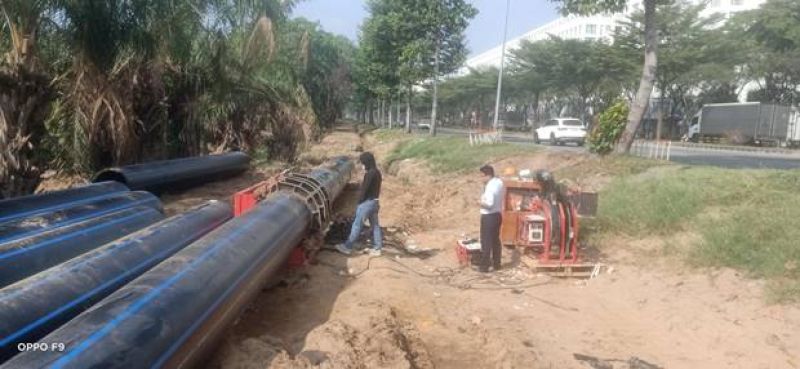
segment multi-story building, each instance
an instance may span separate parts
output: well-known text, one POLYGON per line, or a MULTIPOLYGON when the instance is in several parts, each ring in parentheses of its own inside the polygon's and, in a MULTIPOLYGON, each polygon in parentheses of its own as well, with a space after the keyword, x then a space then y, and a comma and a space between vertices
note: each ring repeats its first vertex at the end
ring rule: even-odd
MULTIPOLYGON (((520 36, 507 41, 506 50, 512 50, 518 48, 524 39, 532 42, 544 40, 552 36, 564 39, 603 40, 611 40, 617 20, 621 19, 621 15, 599 15, 588 17, 569 16, 560 18, 532 30, 520 36)), ((475 68, 485 66, 499 66, 502 52, 502 44, 466 60, 465 65, 470 68, 475 68)))
MULTIPOLYGON (((597 40, 603 40, 608 41, 612 40, 614 30, 618 22, 637 9, 641 9, 641 0, 631 0, 626 11, 622 13, 604 14, 587 17, 570 16, 562 17, 530 31, 518 37, 508 40, 506 46, 507 51, 517 48, 523 40, 538 41, 554 36, 564 39, 597 40)), ((757 8, 767 0, 689 0, 695 3, 707 2, 707 7, 702 14, 706 16, 717 13, 724 14, 726 17, 734 13, 757 8)), ((465 73, 469 70, 465 67, 474 68, 485 66, 499 66, 502 52, 502 45, 498 45, 467 60, 465 66, 460 72, 465 73)))

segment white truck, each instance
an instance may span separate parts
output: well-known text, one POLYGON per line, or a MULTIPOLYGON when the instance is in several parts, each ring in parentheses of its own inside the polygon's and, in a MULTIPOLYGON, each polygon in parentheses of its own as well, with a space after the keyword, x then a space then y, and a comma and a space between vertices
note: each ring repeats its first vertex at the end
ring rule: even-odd
POLYGON ((787 146, 800 144, 800 114, 796 108, 780 105, 755 102, 733 103, 711 104, 704 105, 693 118, 685 138, 693 142, 726 139, 734 143, 745 144, 787 146))

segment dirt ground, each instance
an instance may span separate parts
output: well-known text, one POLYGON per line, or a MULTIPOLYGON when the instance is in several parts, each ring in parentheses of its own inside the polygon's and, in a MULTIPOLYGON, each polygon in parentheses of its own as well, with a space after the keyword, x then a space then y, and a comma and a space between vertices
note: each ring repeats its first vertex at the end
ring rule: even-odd
MULTIPOLYGON (((224 369, 367 368, 705 368, 800 368, 800 307, 789 305, 765 305, 761 281, 744 278, 731 270, 695 270, 677 263, 645 256, 649 243, 629 239, 605 240, 591 249, 608 268, 592 280, 559 279, 533 273, 520 262, 520 255, 506 248, 504 269, 488 277, 458 266, 453 246, 458 236, 477 234, 479 218, 475 203, 481 188, 478 176, 433 174, 424 164, 410 160, 383 167, 384 177, 380 216, 389 236, 383 257, 356 256, 346 257, 323 249, 314 264, 286 272, 281 283, 262 292, 225 336, 218 351, 208 360, 208 367, 224 369)), ((344 130, 333 133, 302 157, 309 166, 337 153, 355 156, 361 148, 374 151, 381 162, 392 148, 344 130)), ((226 198, 234 187, 245 187, 270 171, 266 170, 165 199, 168 210, 173 212, 208 198, 226 198)), ((554 170, 594 159, 579 154, 545 152, 525 158, 510 159, 496 164, 554 170)), ((358 177, 336 204, 338 212, 352 214, 358 177)), ((601 188, 608 178, 586 178, 584 185, 601 188)))

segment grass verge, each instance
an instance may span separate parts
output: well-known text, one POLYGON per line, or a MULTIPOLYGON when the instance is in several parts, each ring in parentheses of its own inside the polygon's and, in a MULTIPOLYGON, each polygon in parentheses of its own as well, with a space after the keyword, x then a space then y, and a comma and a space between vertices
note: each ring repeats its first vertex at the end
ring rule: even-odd
POLYGON ((686 256, 693 265, 733 267, 754 276, 769 279, 768 298, 774 302, 800 301, 800 227, 797 220, 800 216, 800 171, 746 170, 733 170, 703 167, 683 167, 669 166, 638 175, 623 176, 611 183, 600 196, 598 223, 606 232, 620 232, 634 236, 667 236, 680 232, 692 232, 702 237, 686 256))
POLYGON ((652 168, 667 165, 662 162, 631 156, 626 156, 611 155, 590 160, 582 161, 575 165, 566 166, 555 171, 556 179, 565 179, 575 181, 580 178, 594 175, 615 176, 627 176, 641 173, 652 168))
POLYGON ((401 140, 410 138, 411 136, 405 133, 403 129, 378 129, 371 132, 372 136, 379 142, 384 142, 401 140))
POLYGON ((402 142, 394 149, 387 159, 387 164, 407 159, 418 159, 427 161, 435 171, 448 173, 473 170, 488 162, 516 155, 535 152, 535 147, 515 145, 504 143, 490 145, 470 146, 466 137, 437 137, 435 138, 418 138, 402 142))

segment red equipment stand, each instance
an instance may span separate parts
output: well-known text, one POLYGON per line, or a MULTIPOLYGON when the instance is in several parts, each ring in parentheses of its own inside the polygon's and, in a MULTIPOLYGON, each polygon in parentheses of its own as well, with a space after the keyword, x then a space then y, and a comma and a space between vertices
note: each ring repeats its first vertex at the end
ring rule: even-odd
MULTIPOLYGON (((276 175, 245 189, 238 192, 233 195, 233 202, 234 216, 237 217, 242 215, 256 206, 258 202, 265 198, 270 194, 279 190, 279 186, 285 179, 288 171, 284 171, 276 175)), ((305 249, 301 244, 294 248, 287 261, 288 268, 297 268, 306 265, 309 259, 305 249)))
MULTIPOLYGON (((553 239, 549 233, 549 229, 546 230, 546 239, 544 252, 540 255, 539 262, 545 264, 550 264, 554 263, 563 264, 574 264, 578 263, 578 234, 579 224, 576 210, 574 206, 560 202, 558 202, 554 205, 558 207, 558 224, 560 224, 559 244, 555 245, 549 240, 553 239), (558 247, 558 258, 553 257, 555 252, 554 247, 558 247), (567 228, 568 219, 569 223, 567 228)), ((545 214, 551 214, 547 204, 545 214)))

